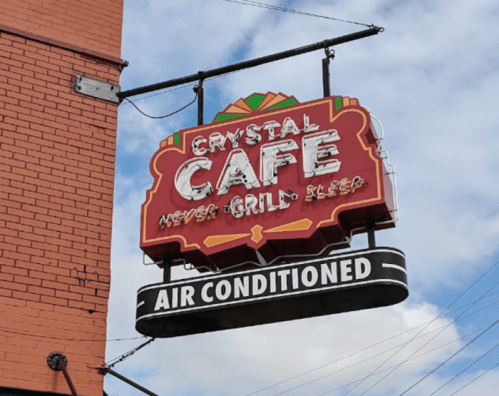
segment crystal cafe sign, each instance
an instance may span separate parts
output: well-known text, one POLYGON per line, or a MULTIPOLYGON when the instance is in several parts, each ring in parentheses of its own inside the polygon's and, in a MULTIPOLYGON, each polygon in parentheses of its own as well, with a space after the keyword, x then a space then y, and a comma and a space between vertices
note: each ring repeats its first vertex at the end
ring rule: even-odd
POLYGON ((254 94, 231 105, 215 117, 213 123, 181 131, 164 140, 151 160, 150 169, 154 182, 142 206, 140 247, 152 259, 159 263, 166 254, 173 258, 172 264, 190 263, 200 270, 226 270, 278 263, 297 255, 325 254, 334 249, 347 247, 352 233, 364 232, 367 219, 375 222, 375 229, 394 227, 394 212, 391 182, 379 153, 377 136, 368 111, 352 98, 336 96, 303 103, 282 94, 254 94))

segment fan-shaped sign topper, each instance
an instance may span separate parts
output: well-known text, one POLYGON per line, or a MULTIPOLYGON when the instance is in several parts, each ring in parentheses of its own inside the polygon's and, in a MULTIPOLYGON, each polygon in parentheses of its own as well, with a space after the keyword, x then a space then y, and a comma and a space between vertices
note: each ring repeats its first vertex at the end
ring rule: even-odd
POLYGON ((263 265, 303 255, 325 254, 333 249, 348 246, 351 234, 365 230, 366 221, 374 220, 376 229, 394 227, 392 186, 378 149, 378 139, 368 112, 353 98, 334 96, 300 104, 294 97, 270 93, 265 95, 257 93, 230 105, 215 117, 213 123, 180 131, 163 141, 151 160, 150 169, 154 182, 142 206, 140 246, 151 259, 160 262, 167 253, 174 259, 173 264, 190 263, 199 269, 228 269, 252 264, 263 265))

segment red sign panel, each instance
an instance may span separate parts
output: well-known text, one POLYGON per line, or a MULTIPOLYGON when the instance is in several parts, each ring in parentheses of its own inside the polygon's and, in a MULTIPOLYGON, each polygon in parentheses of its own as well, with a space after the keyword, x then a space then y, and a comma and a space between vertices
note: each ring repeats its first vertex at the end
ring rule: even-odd
POLYGON ((375 220, 376 229, 393 227, 393 209, 392 186, 378 152, 377 139, 369 114, 356 100, 344 97, 330 97, 300 104, 294 98, 270 93, 266 95, 255 94, 230 106, 217 116, 214 123, 180 131, 163 142, 151 160, 150 169, 154 182, 142 206, 141 227, 141 248, 152 259, 160 261, 166 253, 175 258, 181 258, 199 268, 222 269, 253 263, 259 265, 301 255, 316 254, 347 246, 352 233, 362 232, 367 220, 375 220))

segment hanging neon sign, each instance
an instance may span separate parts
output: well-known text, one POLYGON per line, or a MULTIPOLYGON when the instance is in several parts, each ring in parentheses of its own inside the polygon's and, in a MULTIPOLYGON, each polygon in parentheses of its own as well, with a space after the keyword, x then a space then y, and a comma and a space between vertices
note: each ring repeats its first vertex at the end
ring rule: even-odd
POLYGON ((331 97, 300 104, 295 98, 269 93, 252 95, 229 106, 215 118, 214 123, 180 131, 166 139, 151 160, 150 169, 155 180, 142 207, 141 248, 152 260, 160 261, 165 254, 181 258, 199 268, 222 269, 246 263, 265 264, 290 255, 311 254, 347 246, 351 233, 361 229, 368 219, 374 220, 378 229, 393 226, 393 204, 391 184, 377 148, 377 137, 368 112, 354 99, 343 97, 331 97))

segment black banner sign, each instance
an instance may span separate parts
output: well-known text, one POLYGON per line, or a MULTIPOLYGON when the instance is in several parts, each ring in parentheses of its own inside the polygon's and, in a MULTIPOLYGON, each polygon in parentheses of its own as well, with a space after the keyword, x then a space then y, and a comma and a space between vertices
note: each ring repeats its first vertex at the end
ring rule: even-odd
POLYGON ((407 275, 405 268, 405 256, 399 249, 379 248, 352 252, 299 262, 227 274, 207 276, 145 286, 138 290, 136 330, 142 334, 154 337, 172 337, 298 319, 391 305, 401 302, 408 296, 407 275))

